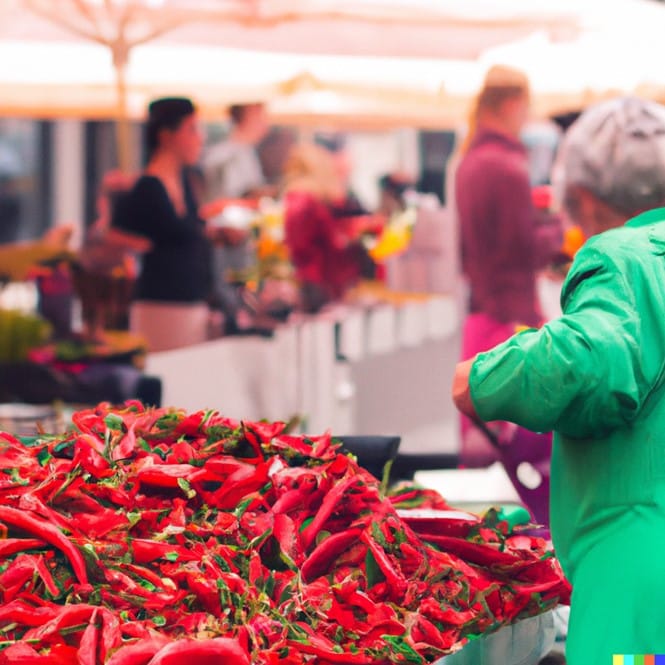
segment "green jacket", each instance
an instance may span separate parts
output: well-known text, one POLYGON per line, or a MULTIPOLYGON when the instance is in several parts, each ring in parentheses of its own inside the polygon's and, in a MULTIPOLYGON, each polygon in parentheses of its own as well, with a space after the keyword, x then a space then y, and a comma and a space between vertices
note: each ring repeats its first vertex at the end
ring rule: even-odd
POLYGON ((555 550, 574 589, 568 645, 568 665, 610 665, 612 654, 665 654, 665 209, 656 209, 632 219, 623 227, 590 239, 576 257, 562 292, 563 316, 539 329, 524 332, 477 358, 470 375, 471 396, 479 417, 486 421, 508 420, 535 431, 555 431, 551 476, 551 525, 555 550))

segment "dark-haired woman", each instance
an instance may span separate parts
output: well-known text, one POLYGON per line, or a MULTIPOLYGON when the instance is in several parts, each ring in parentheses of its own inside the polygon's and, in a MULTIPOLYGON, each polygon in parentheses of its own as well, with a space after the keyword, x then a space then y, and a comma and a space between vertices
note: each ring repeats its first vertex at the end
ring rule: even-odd
POLYGON ((144 256, 131 315, 131 328, 146 338, 150 351, 161 351, 202 342, 207 339, 209 315, 207 303, 211 287, 211 245, 206 233, 206 224, 199 216, 189 173, 199 159, 203 142, 195 108, 190 100, 182 98, 164 98, 150 103, 147 130, 149 160, 146 168, 130 192, 116 207, 113 225, 125 231, 143 236, 151 242, 151 248, 144 256))

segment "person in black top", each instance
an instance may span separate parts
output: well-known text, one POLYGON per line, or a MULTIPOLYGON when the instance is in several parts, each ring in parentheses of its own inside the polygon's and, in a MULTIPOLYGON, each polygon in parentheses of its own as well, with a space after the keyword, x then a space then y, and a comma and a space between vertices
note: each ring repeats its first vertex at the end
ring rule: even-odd
POLYGON ((203 140, 194 106, 188 98, 163 98, 150 103, 147 130, 149 159, 146 169, 125 198, 118 202, 113 216, 113 227, 148 238, 151 244, 149 251, 144 255, 131 314, 131 329, 144 335, 151 351, 165 350, 204 341, 207 337, 209 313, 207 302, 212 284, 211 243, 206 233, 206 224, 199 216, 190 175, 200 156, 203 140))

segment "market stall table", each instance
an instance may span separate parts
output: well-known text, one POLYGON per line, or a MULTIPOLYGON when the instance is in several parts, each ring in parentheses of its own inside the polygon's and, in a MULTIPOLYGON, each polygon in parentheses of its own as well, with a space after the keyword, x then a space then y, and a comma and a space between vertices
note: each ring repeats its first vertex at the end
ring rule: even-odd
POLYGON ((398 304, 392 303, 335 306, 315 316, 297 315, 276 329, 272 338, 227 337, 196 346, 148 355, 147 368, 151 374, 161 377, 164 387, 163 403, 195 408, 202 406, 220 407, 234 417, 283 419, 299 415, 310 432, 330 430, 339 435, 402 435, 402 450, 423 452, 454 453, 457 449, 456 419, 448 398, 449 380, 458 352, 459 317, 454 297, 442 295, 418 298, 398 304))
POLYGON ((93 665, 125 662, 136 650, 160 663, 177 653, 184 659, 205 653, 242 663, 307 665, 321 660, 368 665, 410 655, 410 662, 425 663, 462 647, 462 655, 472 634, 505 658, 501 665, 532 665, 522 657, 546 641, 540 626, 517 621, 521 617, 541 615, 558 602, 567 602, 571 590, 543 540, 518 534, 494 512, 481 517, 452 510, 440 496, 411 488, 387 492, 328 436, 287 436, 284 423, 239 423, 216 412, 142 408, 134 404, 118 409, 105 405, 74 414, 67 434, 21 440, 2 434, 5 466, 15 465, 9 490, 2 493, 0 520, 12 537, 2 540, 7 565, 1 586, 3 609, 0 620, 5 637, 3 659, 10 664, 59 654, 58 664, 82 660, 93 665), (428 502, 434 508, 413 509, 428 502))

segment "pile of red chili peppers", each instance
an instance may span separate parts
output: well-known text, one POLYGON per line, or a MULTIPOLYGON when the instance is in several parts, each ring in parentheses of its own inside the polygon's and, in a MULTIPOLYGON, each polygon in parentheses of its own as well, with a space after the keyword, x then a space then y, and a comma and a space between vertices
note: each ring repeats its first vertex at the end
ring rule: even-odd
POLYGON ((75 414, 73 431, 65 435, 22 440, 0 433, 0 663, 98 665, 239 664, 425 663, 461 647, 466 637, 487 632, 565 600, 569 590, 557 564, 541 540, 506 534, 499 524, 484 522, 457 533, 418 535, 397 515, 392 501, 381 496, 379 483, 327 436, 310 438, 287 435, 283 424, 239 423, 209 411, 188 415, 181 411, 145 409, 137 402, 117 410, 105 405, 75 414))

